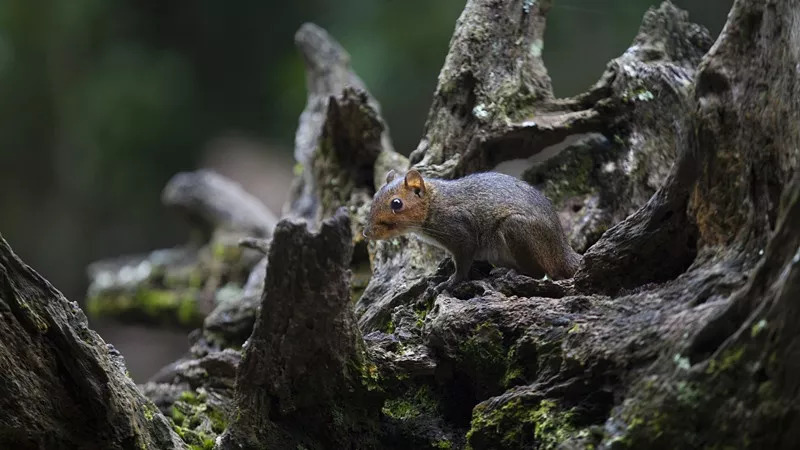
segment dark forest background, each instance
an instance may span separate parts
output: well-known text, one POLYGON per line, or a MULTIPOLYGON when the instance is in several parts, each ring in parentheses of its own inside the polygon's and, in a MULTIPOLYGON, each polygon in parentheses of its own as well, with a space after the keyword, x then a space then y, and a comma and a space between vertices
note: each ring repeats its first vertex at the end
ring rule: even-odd
MULTIPOLYGON (((465 0, 302 0, 290 2, 247 0, 228 2, 209 0, 0 0, 0 232, 23 258, 72 299, 81 301, 86 289, 85 265, 96 259, 172 246, 186 239, 184 225, 161 206, 159 196, 166 181, 178 171, 208 166, 238 181, 279 214, 291 178, 293 139, 298 116, 305 104, 303 64, 293 45, 293 35, 302 22, 312 21, 330 31, 351 54, 353 66, 382 105, 397 151, 407 154, 416 146, 455 22, 465 0)), ((596 81, 608 61, 627 49, 647 8, 658 3, 654 0, 556 0, 548 18, 544 55, 557 96, 577 94, 596 81)), ((185 334, 100 324, 95 324, 102 336, 123 350, 134 378, 140 382, 184 347, 185 334)), ((733 0, 674 1, 689 12, 692 20, 707 26, 716 37, 733 0)))

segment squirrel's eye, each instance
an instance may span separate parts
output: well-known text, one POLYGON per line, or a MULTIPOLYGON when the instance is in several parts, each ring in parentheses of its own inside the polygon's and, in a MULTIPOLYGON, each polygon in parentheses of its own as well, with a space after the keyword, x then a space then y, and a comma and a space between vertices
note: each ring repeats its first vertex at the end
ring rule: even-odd
POLYGON ((396 198, 392 200, 390 204, 391 208, 393 211, 397 211, 401 209, 403 205, 402 201, 398 198, 396 198))

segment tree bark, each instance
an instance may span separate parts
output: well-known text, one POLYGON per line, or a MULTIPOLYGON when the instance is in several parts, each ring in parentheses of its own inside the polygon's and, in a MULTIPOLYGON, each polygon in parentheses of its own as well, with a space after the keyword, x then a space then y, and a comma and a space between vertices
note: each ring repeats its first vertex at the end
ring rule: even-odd
POLYGON ((266 277, 261 310, 245 349, 237 378, 236 404, 238 413, 221 440, 223 449, 298 448, 365 448, 374 446, 376 425, 382 398, 372 392, 377 384, 371 377, 377 369, 366 360, 364 344, 350 304, 349 265, 352 255, 352 239, 347 211, 343 208, 333 218, 323 222, 318 233, 309 233, 306 223, 283 221, 277 227, 269 255, 269 270, 266 277))
POLYGON ((19 259, 0 235, 0 389, 0 447, 24 449, 138 449, 143 448, 182 449, 186 446, 154 404, 141 394, 127 374, 122 356, 88 327, 86 318, 77 304, 69 301, 43 278, 19 259))
MULTIPOLYGON (((459 18, 420 143, 408 160, 394 152, 378 105, 349 66, 349 56, 327 33, 312 24, 302 26, 295 39, 306 61, 309 98, 298 127, 295 154, 302 171, 270 242, 248 240, 250 247, 268 253, 241 284, 237 300, 219 305, 192 336, 192 351, 143 387, 186 443, 227 448, 510 448, 796 448, 799 444, 796 369, 800 283, 800 20, 798 0, 737 0, 717 42, 668 1, 648 11, 630 49, 610 63, 599 81, 584 94, 556 100, 540 53, 549 1, 470 0, 459 18), (416 168, 429 175, 453 177, 496 168, 509 161, 526 167, 519 176, 542 189, 556 204, 574 246, 585 253, 578 274, 568 281, 535 280, 506 269, 474 264, 475 279, 440 294, 433 288, 454 270, 446 255, 411 238, 368 244, 360 237, 371 197, 390 169, 416 168)), ((32 448, 85 447, 95 442, 122 449, 132 443, 181 446, 157 410, 149 429, 135 410, 130 417, 116 409, 122 393, 143 404, 92 334, 74 309, 52 309, 67 302, 11 255, 0 260, 3 308, 13 345, 1 348, 14 382, 4 384, 0 442, 20 442, 32 448), (108 434, 90 437, 86 423, 61 410, 31 413, 20 405, 52 397, 67 398, 70 409, 110 423, 108 434), (48 367, 26 392, 17 388, 31 366, 48 367), (69 337, 77 329, 93 338, 86 347, 69 337), (38 341, 35 357, 20 350, 38 341), (95 379, 111 380, 105 392, 95 379)), ((271 229, 251 233, 270 237, 271 229)))
MULTIPOLYGON (((163 204, 179 213, 191 227, 190 241, 180 247, 156 250, 146 254, 107 259, 92 263, 88 269, 90 283, 87 304, 88 313, 93 316, 156 325, 169 325, 191 330, 201 325, 205 316, 214 311, 219 301, 219 290, 224 285, 242 285, 253 268, 263 257, 264 238, 269 238, 277 220, 272 212, 235 182, 211 171, 201 170, 176 174, 163 189, 162 200, 163 204)), ((253 322, 245 320, 248 335, 253 322)), ((227 309, 235 310, 236 306, 223 302, 227 309)), ((239 333, 233 330, 225 330, 220 334, 239 333)))

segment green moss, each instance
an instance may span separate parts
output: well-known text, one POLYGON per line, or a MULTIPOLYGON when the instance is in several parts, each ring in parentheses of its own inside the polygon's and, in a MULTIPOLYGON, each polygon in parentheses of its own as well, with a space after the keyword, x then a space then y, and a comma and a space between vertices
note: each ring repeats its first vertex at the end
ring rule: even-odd
POLYGON ((179 400, 183 401, 192 405, 195 405, 199 403, 199 400, 196 393, 193 391, 184 391, 179 395, 179 400))
POLYGON ((359 365, 357 368, 360 375, 361 384, 366 387, 368 391, 382 391, 381 381, 382 383, 382 377, 378 368, 374 363, 368 362, 362 364, 354 363, 359 365))
MULTIPOLYGON (((760 382, 755 381, 764 374, 764 367, 757 363, 766 354, 761 342, 754 342, 755 347, 746 341, 754 337, 752 333, 740 335, 741 340, 724 350, 715 358, 709 361, 704 371, 669 371, 663 375, 654 375, 638 382, 630 388, 631 395, 614 415, 615 426, 605 428, 621 431, 605 439, 615 449, 662 448, 775 448, 775 434, 768 432, 795 408, 793 402, 775 389, 774 380, 767 378, 760 382)), ((774 371, 766 370, 766 377, 774 371)))
POLYGON ((616 437, 613 441, 616 445, 615 448, 619 447, 632 449, 638 447, 634 443, 643 442, 655 442, 664 437, 664 432, 670 430, 672 426, 678 425, 672 421, 670 416, 664 412, 660 411, 655 411, 644 417, 635 416, 630 419, 624 434, 616 437))
POLYGON ((224 260, 226 252, 226 246, 221 243, 217 242, 212 245, 212 255, 213 259, 218 260, 224 260))
POLYGON ((414 307, 414 313, 417 319, 415 324, 419 328, 423 328, 425 319, 432 308, 436 296, 429 296, 422 301, 415 304, 414 307))
POLYGON ((199 433, 191 431, 186 431, 182 437, 185 442, 187 443, 190 450, 213 450, 215 443, 215 438, 207 435, 203 433, 199 433))
POLYGON ((654 94, 645 87, 640 85, 639 87, 634 88, 627 91, 622 94, 622 100, 626 102, 646 102, 650 101, 654 99, 654 94))
POLYGON ((227 419, 224 414, 220 411, 215 409, 210 409, 205 412, 207 416, 211 422, 212 426, 212 430, 217 433, 222 433, 225 429, 227 425, 227 419))
POLYGON ((713 396, 699 382, 687 380, 674 380, 653 376, 638 383, 631 390, 636 393, 636 398, 627 401, 623 406, 622 419, 624 430, 620 433, 607 439, 606 443, 613 443, 615 449, 627 449, 648 448, 658 442, 669 442, 677 448, 696 448, 698 444, 694 430, 708 418, 706 409, 712 410, 713 396), (640 401, 646 399, 645 403, 640 401))
POLYGON ((503 378, 503 387, 508 388, 515 384, 517 380, 520 380, 524 375, 523 370, 518 367, 509 367, 506 372, 503 378))
MULTIPOLYGON (((339 206, 348 204, 351 195, 355 188, 355 184, 348 171, 343 171, 340 164, 332 137, 326 129, 315 151, 315 155, 312 159, 312 172, 318 184, 317 190, 320 200, 321 209, 320 214, 324 217, 332 215, 339 206)), ((359 129, 359 124, 350 124, 351 129, 359 129)), ((364 139, 369 139, 369 136, 363 136, 364 139)))
POLYGON ((681 380, 675 384, 675 398, 681 407, 694 408, 700 405, 705 400, 700 386, 696 383, 681 380))
POLYGON ((489 408, 486 403, 482 403, 474 408, 471 427, 467 434, 468 445, 471 447, 479 442, 499 442, 505 448, 517 448, 534 444, 541 449, 550 449, 555 448, 574 434, 576 430, 573 424, 573 414, 569 411, 561 411, 556 403, 550 400, 542 400, 533 407, 526 406, 520 398, 515 398, 498 408, 489 408))
POLYGON ((385 328, 385 332, 388 334, 390 334, 394 333, 395 329, 395 325, 392 320, 389 320, 385 328))
POLYGON ((231 245, 230 243, 217 241, 210 244, 211 246, 211 255, 214 262, 228 265, 232 265, 236 263, 241 259, 242 253, 242 248, 237 245, 231 245))
POLYGON ((492 97, 496 100, 490 106, 491 111, 515 122, 533 118, 535 111, 535 106, 539 98, 535 90, 531 90, 527 84, 517 79, 514 79, 500 86, 492 97))
POLYGON ((507 389, 516 385, 528 384, 541 376, 548 377, 566 367, 582 366, 582 361, 578 360, 576 354, 568 358, 563 351, 563 341, 568 335, 567 327, 558 327, 550 330, 544 334, 531 330, 513 344, 509 350, 506 359, 506 369, 503 379, 503 386, 507 389))
POLYGON ((566 200, 576 196, 589 194, 594 190, 592 179, 596 164, 594 160, 594 154, 590 151, 580 151, 575 150, 568 152, 558 158, 554 158, 537 167, 533 168, 523 175, 524 179, 535 185, 543 185, 542 191, 557 205, 561 205, 566 200))
POLYGON ((777 394, 773 382, 767 381, 760 384, 758 390, 758 394, 760 398, 765 400, 775 398, 777 394))
POLYGON ((24 311, 26 316, 30 321, 37 329, 41 333, 46 333, 49 329, 47 322, 38 315, 24 300, 18 299, 18 304, 20 308, 24 311))
POLYGON ((755 338, 756 337, 767 327, 767 322, 765 319, 761 319, 755 324, 751 327, 751 337, 755 338))
POLYGON ((453 445, 451 441, 444 439, 443 440, 439 440, 432 443, 433 448, 438 449, 449 450, 453 448, 453 445))
POLYGON ((193 327, 201 325, 203 316, 197 308, 196 290, 183 290, 152 289, 145 287, 141 287, 133 292, 106 293, 90 297, 87 301, 87 312, 94 317, 124 317, 145 318, 150 322, 175 322, 187 327, 193 327))
POLYGON ((365 290, 365 288, 361 287, 356 287, 351 285, 351 296, 350 294, 351 302, 352 304, 356 304, 363 294, 365 290))
POLYGON ((427 311, 421 310, 415 310, 415 315, 417 319, 415 323, 415 325, 419 328, 423 328, 424 326, 424 322, 427 315, 427 311))
POLYGON ((135 294, 135 299, 145 313, 150 316, 157 317, 176 310, 182 301, 174 291, 160 290, 149 290, 141 289, 135 294))
POLYGON ((438 410, 438 404, 432 397, 429 387, 426 385, 413 390, 407 391, 403 396, 393 399, 387 399, 384 403, 382 410, 383 414, 394 419, 401 420, 405 420, 412 419, 424 414, 435 414, 438 410))
POLYGON ((230 265, 233 265, 238 263, 242 260, 243 248, 238 245, 234 244, 227 247, 227 251, 225 257, 224 262, 230 265))
POLYGON ((183 325, 188 326, 202 319, 202 314, 198 311, 196 298, 185 297, 180 300, 177 311, 178 322, 183 325))
POLYGON ((501 379, 506 370, 507 363, 506 358, 506 353, 503 347, 503 335, 494 323, 485 322, 476 326, 471 335, 460 346, 461 359, 472 376, 484 384, 492 384, 501 379))
POLYGON ((179 398, 171 407, 170 412, 173 428, 180 437, 192 448, 202 449, 213 448, 216 436, 224 431, 227 426, 227 417, 224 411, 207 403, 208 397, 202 389, 199 394, 193 391, 185 391, 180 394, 179 398))
POLYGON ((203 439, 203 447, 202 445, 203 450, 213 450, 215 443, 215 438, 206 437, 204 438, 203 439))
POLYGON ((543 448, 552 448, 556 446, 567 439, 574 431, 572 423, 572 414, 569 412, 561 412, 557 410, 555 402, 545 400, 540 403, 539 407, 529 414, 529 419, 536 423, 535 436, 542 445, 543 448))
POLYGON ((149 421, 152 421, 156 412, 156 407, 150 403, 146 403, 145 405, 144 403, 143 413, 144 417, 149 421))
POLYGON ((737 347, 739 348, 727 349, 722 353, 720 358, 711 360, 706 369, 706 374, 714 374, 727 371, 735 367, 739 362, 744 354, 744 347, 737 347))
POLYGON ((419 410, 411 403, 405 400, 399 399, 389 399, 384 404, 382 408, 383 414, 394 419, 403 420, 411 419, 419 416, 420 414, 419 410))
POLYGON ((443 96, 447 96, 453 93, 455 89, 458 84, 458 78, 448 77, 445 82, 439 85, 439 94, 443 96))
POLYGON ((171 411, 171 417, 176 426, 180 426, 184 424, 186 416, 179 409, 174 406, 172 406, 171 411))
POLYGON ((198 268, 198 269, 194 270, 189 274, 188 283, 188 287, 196 289, 200 289, 203 285, 207 277, 206 273, 202 270, 198 268))

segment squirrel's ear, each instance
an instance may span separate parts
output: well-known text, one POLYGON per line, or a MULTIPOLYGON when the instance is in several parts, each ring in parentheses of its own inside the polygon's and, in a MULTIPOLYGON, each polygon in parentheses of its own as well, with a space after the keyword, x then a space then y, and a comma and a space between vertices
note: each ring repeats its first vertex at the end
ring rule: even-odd
POLYGON ((386 182, 387 184, 393 181, 397 176, 397 174, 395 170, 393 169, 389 171, 386 176, 386 182))
POLYGON ((407 188, 412 190, 418 195, 422 195, 425 191, 425 186, 424 181, 421 174, 416 170, 409 170, 405 176, 405 184, 407 188))

